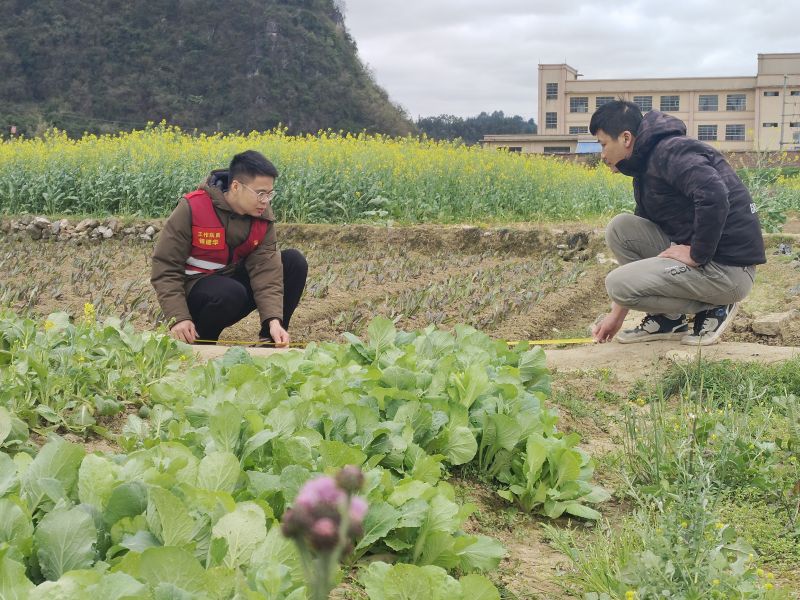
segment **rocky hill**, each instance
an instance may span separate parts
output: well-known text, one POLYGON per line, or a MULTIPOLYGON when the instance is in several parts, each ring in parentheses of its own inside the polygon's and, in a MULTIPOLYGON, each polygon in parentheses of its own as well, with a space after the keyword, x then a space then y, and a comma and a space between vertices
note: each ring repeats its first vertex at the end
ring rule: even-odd
POLYGON ((109 132, 142 127, 149 121, 167 120, 171 124, 206 132, 265 130, 282 123, 293 133, 326 129, 404 134, 412 130, 414 125, 373 80, 357 56, 357 46, 346 30, 343 15, 333 0, 154 0, 141 3, 118 0, 0 0, 3 17, 0 27, 0 122, 4 136, 12 125, 28 136, 54 125, 76 136, 84 131, 109 132))

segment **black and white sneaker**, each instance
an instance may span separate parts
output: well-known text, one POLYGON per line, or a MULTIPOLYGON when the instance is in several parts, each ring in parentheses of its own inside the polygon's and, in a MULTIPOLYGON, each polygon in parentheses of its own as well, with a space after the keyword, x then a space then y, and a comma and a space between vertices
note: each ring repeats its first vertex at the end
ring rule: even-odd
POLYGON ((716 307, 708 310, 699 312, 695 316, 693 328, 693 333, 685 336, 681 339, 681 343, 687 345, 696 345, 703 346, 715 344, 732 322, 734 317, 738 311, 738 303, 734 303, 716 307))
POLYGON ((641 323, 633 329, 624 330, 617 334, 616 338, 619 343, 633 343, 657 340, 676 340, 684 338, 688 330, 688 323, 685 315, 680 315, 677 319, 672 319, 664 315, 657 314, 653 315, 648 314, 643 319, 641 323))

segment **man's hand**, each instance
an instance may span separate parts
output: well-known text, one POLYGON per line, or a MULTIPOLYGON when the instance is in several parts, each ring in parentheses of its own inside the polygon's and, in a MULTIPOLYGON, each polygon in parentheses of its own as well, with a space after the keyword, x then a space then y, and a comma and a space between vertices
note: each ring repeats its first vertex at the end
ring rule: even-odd
POLYGON ((595 341, 600 343, 604 343, 612 340, 616 334, 621 328, 628 313, 628 309, 622 307, 613 302, 611 312, 594 325, 592 329, 592 335, 595 341))
POLYGON ((690 252, 692 247, 688 245, 672 245, 657 256, 663 258, 668 258, 676 260, 691 267, 697 267, 700 265, 692 260, 690 252))
POLYGON ((177 323, 170 330, 170 335, 174 338, 180 341, 183 341, 192 345, 198 336, 194 323, 190 320, 185 320, 177 323))
POLYGON ((278 319, 274 319, 269 322, 270 335, 275 343, 276 347, 287 347, 290 342, 290 338, 288 333, 282 326, 278 319))
POLYGON ((613 339, 616 334, 621 328, 623 324, 623 321, 617 320, 613 315, 609 314, 604 317, 601 321, 593 326, 592 331, 592 335, 595 341, 600 343, 604 343, 613 339))

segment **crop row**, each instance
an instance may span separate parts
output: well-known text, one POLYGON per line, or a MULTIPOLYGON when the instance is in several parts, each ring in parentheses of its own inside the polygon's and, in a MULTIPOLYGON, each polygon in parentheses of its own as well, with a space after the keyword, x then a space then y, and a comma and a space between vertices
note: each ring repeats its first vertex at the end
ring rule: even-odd
POLYGON ((279 130, 243 135, 194 136, 164 125, 141 131, 73 140, 54 132, 41 139, 4 141, 0 146, 0 212, 20 213, 164 216, 170 212, 180 195, 194 189, 212 169, 226 166, 235 152, 256 148, 274 161, 281 174, 276 184, 275 212, 280 221, 307 222, 399 221, 404 222, 433 221, 444 222, 573 219, 612 214, 631 205, 630 185, 621 178, 614 178, 607 168, 592 169, 541 156, 528 157, 424 139, 324 133, 315 136, 291 137, 279 130))
POLYGON ((574 282, 583 272, 582 265, 547 259, 527 259, 498 264, 489 264, 474 270, 448 276, 429 286, 411 286, 376 300, 359 301, 329 318, 331 325, 351 331, 361 332, 374 314, 380 314, 389 317, 404 328, 413 327, 420 323, 449 324, 462 323, 487 331, 493 330, 510 317, 529 310, 550 293, 574 282))
MULTIPOLYGON (((391 589, 400 573, 441 583, 450 593, 430 591, 430 598, 455 598, 459 584, 445 572, 478 573, 495 570, 505 551, 495 539, 463 531, 473 506, 460 504, 444 478, 451 467, 469 463, 510 502, 553 518, 565 513, 596 520, 601 514, 590 506, 609 497, 589 482, 594 467, 588 455, 577 448, 578 436, 558 433, 555 414, 544 406, 550 384, 541 349, 507 347, 466 326, 449 333, 431 328, 415 333, 399 333, 386 318, 372 321, 365 341, 351 336, 346 344, 313 345, 305 350, 254 360, 241 349, 205 365, 190 366, 181 344, 157 334, 138 335, 112 320, 99 324, 89 304, 81 322, 70 323, 65 314, 52 314, 42 325, 5 312, 0 319, 0 524, 0 578, 4 596, 37 598, 122 597, 258 598, 300 600, 306 596, 296 554, 279 532, 278 521, 307 479, 352 463, 361 467, 367 480, 363 492, 369 503, 363 534, 349 559, 349 566, 364 567, 371 556, 391 557, 398 565, 359 569, 367 589, 391 589), (66 429, 110 435, 102 420, 127 408, 128 418, 116 440, 123 452, 86 454, 83 448, 54 435, 38 450, 28 437, 31 428, 41 434, 66 429)), ((475 585, 487 600, 500 598, 489 582, 475 574, 461 586, 475 585)))

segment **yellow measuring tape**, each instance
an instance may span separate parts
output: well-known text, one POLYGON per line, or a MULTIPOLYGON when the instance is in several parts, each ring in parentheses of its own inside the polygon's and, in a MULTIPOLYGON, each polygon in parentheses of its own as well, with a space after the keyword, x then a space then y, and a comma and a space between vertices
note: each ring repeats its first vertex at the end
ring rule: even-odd
MULTIPOLYGON (((304 348, 308 343, 300 342, 289 343, 288 345, 279 345, 273 342, 261 342, 237 340, 221 340, 217 341, 209 340, 197 339, 196 342, 221 345, 224 346, 239 345, 272 348, 276 347, 281 348, 289 347, 304 348)), ((563 345, 586 344, 594 342, 593 338, 566 338, 561 339, 526 340, 520 341, 508 341, 507 345, 517 345, 521 343, 528 343, 532 345, 563 345)))
POLYGON ((274 342, 262 342, 238 340, 214 340, 196 339, 194 343, 209 344, 213 344, 225 346, 234 345, 239 345, 257 347, 278 347, 282 348, 289 347, 305 347, 308 343, 297 342, 279 345, 274 342))
POLYGON ((564 339, 548 339, 536 340, 514 341, 508 341, 508 345, 515 345, 526 342, 533 345, 555 345, 586 344, 595 342, 593 338, 566 338, 564 339))

